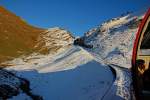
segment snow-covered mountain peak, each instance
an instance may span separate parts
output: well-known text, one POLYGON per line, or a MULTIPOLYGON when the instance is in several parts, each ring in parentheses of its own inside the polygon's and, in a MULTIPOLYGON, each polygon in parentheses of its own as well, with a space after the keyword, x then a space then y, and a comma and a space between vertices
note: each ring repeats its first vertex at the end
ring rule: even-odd
POLYGON ((47 30, 43 32, 39 35, 37 45, 36 44, 35 48, 39 48, 40 52, 44 52, 44 53, 46 52, 47 53, 51 52, 55 52, 61 48, 62 47, 68 46, 69 45, 73 43, 73 37, 70 32, 64 29, 62 29, 58 27, 53 27, 55 28, 50 28, 47 30))
POLYGON ((52 27, 47 29, 47 31, 55 30, 59 30, 63 28, 61 28, 56 26, 57 27, 52 27))
POLYGON ((133 20, 133 17, 132 19, 130 14, 127 14, 127 15, 119 17, 113 18, 102 23, 102 24, 95 28, 90 29, 89 31, 84 34, 87 38, 88 36, 92 35, 90 36, 94 35, 98 35, 99 32, 99 34, 108 35, 106 34, 110 33, 111 30, 115 30, 116 28, 121 27, 121 26, 126 24, 131 20, 133 20))
POLYGON ((126 16, 114 18, 110 20, 103 23, 101 27, 103 29, 107 29, 117 26, 124 24, 128 22, 128 19, 130 15, 126 15, 126 16))
POLYGON ((128 14, 128 15, 120 17, 114 18, 103 23, 99 26, 94 28, 87 32, 86 31, 85 35, 81 38, 83 42, 84 40, 84 45, 82 44, 84 46, 88 46, 93 48, 89 49, 88 50, 103 63, 111 64, 109 63, 111 63, 130 68, 131 64, 131 55, 133 44, 135 37, 136 31, 137 33, 138 26, 141 20, 143 15, 137 16, 138 15, 128 14))

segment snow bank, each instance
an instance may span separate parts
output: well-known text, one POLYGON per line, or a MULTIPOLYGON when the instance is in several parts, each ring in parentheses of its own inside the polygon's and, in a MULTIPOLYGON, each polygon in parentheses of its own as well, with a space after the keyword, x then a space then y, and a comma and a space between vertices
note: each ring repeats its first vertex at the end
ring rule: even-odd
POLYGON ((132 91, 133 93, 132 81, 131 76, 132 78, 131 73, 128 69, 124 69, 115 65, 109 65, 115 70, 116 74, 116 78, 110 89, 106 95, 105 94, 104 100, 111 100, 113 98, 115 100, 132 100, 134 98, 133 95, 132 91))

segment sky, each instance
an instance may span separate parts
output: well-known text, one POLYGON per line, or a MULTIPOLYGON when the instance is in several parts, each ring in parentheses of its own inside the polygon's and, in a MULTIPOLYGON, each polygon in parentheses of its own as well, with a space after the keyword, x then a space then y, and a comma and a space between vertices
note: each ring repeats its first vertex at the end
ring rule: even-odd
POLYGON ((128 11, 130 11, 134 12, 149 6, 150 8, 150 0, 0 0, 0 6, 2 6, 14 13, 22 18, 30 24, 38 27, 45 28, 60 27, 66 29, 71 32, 74 36, 81 36, 90 29, 95 27, 99 25, 103 22, 111 18, 117 17, 124 13, 128 11))

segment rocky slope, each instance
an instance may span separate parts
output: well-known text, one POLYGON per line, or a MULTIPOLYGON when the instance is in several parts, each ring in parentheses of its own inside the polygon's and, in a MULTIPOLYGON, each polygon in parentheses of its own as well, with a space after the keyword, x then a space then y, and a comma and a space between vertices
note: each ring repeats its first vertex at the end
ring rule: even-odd
MULTIPOLYGON (((10 12, 3 7, 0 6, 0 68, 11 66, 13 66, 13 64, 6 64, 7 61, 22 57, 29 58, 30 56, 35 54, 40 55, 40 54, 45 57, 43 54, 54 54, 62 48, 68 48, 71 43, 72 43, 73 39, 70 32, 67 31, 63 29, 57 27, 55 28, 45 29, 39 28, 32 26, 27 23, 22 19, 14 14, 10 12)), ((31 99, 36 100, 41 100, 43 99, 39 96, 35 95, 30 92, 30 86, 29 82, 25 79, 18 77, 14 74, 11 72, 6 71, 8 70, 0 69, 0 100, 6 99, 16 95, 22 92, 26 93, 31 99)), ((28 60, 27 58, 26 61, 28 60)))
MULTIPOLYGON (((85 33, 83 37, 81 37, 81 38, 82 41, 78 43, 77 44, 81 45, 82 43, 83 47, 88 48, 90 49, 86 49, 93 54, 96 57, 103 63, 108 64, 116 64, 120 66, 130 68, 131 62, 131 56, 133 44, 139 24, 143 16, 143 13, 139 15, 131 14, 129 14, 115 18, 109 20, 103 23, 97 27, 92 29, 85 33), (93 48, 86 47, 89 46, 93 48)), ((76 40, 75 41, 76 43, 76 40)))
POLYGON ((57 50, 58 52, 58 50, 67 46, 68 46, 73 43, 73 37, 70 32, 64 29, 57 27, 53 28, 50 28, 47 30, 41 33, 40 34, 37 40, 37 45, 36 43, 35 48, 39 50, 39 52, 44 53, 44 54, 47 53, 56 53, 57 50))
POLYGON ((27 23, 22 19, 14 14, 10 12, 3 7, 0 6, 0 46, 0 63, 7 60, 12 59, 21 55, 24 55, 29 54, 34 52, 38 52, 46 54, 47 53, 53 52, 53 53, 60 49, 60 48, 69 44, 73 41, 73 36, 72 38, 71 33, 63 29, 59 28, 55 28, 45 29, 39 28, 32 26, 27 23))
POLYGON ((0 62, 4 61, 11 58, 16 57, 22 54, 32 52, 34 50, 33 47, 36 43, 36 38, 39 36, 37 35, 45 30, 43 29, 34 27, 26 23, 24 20, 2 7, 0 7, 0 39, 0 62))

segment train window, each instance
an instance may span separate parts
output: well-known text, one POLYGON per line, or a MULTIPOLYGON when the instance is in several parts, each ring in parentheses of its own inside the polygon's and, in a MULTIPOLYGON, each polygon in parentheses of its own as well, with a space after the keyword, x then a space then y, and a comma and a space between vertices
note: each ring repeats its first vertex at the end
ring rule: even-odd
POLYGON ((150 99, 150 16, 145 24, 141 34, 141 38, 140 38, 139 42, 136 61, 136 66, 138 70, 138 73, 137 74, 139 79, 137 84, 139 84, 139 87, 138 87, 140 91, 140 94, 143 100, 150 99))

